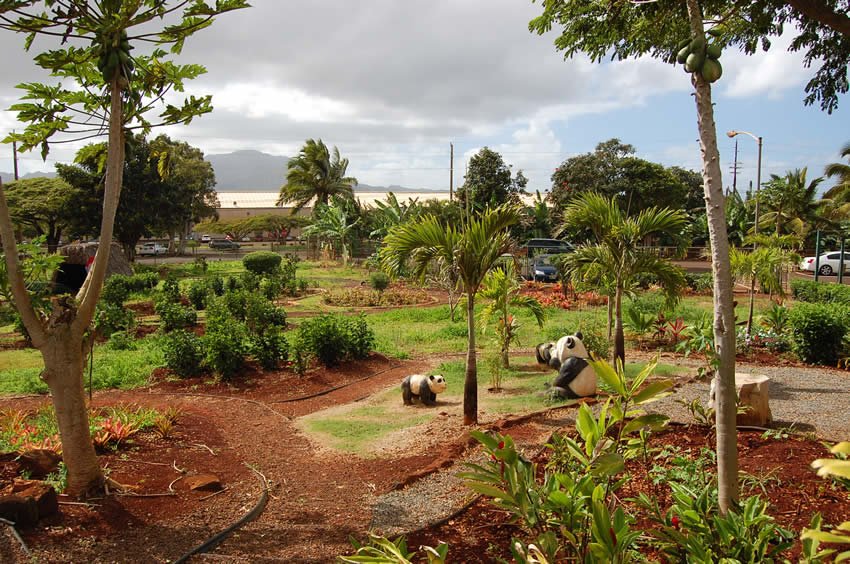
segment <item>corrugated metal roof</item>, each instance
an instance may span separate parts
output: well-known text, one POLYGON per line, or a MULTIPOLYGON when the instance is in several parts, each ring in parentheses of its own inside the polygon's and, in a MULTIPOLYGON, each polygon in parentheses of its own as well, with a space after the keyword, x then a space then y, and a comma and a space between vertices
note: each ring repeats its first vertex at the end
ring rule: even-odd
MULTIPOLYGON (((257 191, 250 192, 218 192, 218 197, 221 209, 246 208, 276 208, 275 204, 279 196, 279 192, 257 191)), ((399 192, 395 194, 399 201, 406 202, 410 199, 416 199, 420 202, 432 199, 444 201, 449 200, 449 191, 424 191, 422 192, 399 192)), ((388 192, 355 192, 355 198, 359 200, 362 205, 374 206, 376 201, 386 202, 388 192)), ((523 197, 524 203, 529 204, 534 199, 531 195, 523 197)))

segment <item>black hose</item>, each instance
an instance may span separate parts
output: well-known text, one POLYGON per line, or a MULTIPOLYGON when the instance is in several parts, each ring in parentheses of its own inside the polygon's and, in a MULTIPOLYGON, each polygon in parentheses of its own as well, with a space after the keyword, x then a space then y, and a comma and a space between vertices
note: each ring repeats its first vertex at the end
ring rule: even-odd
POLYGON ((258 501, 251 510, 238 520, 219 532, 207 539, 202 543, 184 554, 175 561, 175 564, 186 563, 192 555, 205 553, 217 547, 220 543, 231 535, 238 529, 261 515, 267 505, 269 494, 268 482, 264 476, 255 470, 254 471, 263 483, 263 491, 258 501))

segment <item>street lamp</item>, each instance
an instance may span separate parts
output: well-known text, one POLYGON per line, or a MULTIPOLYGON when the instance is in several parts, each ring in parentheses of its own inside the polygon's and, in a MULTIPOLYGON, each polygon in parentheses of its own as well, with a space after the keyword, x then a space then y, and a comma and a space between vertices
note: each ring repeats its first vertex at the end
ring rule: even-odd
MULTIPOLYGON (((759 230, 759 196, 761 181, 761 172, 762 154, 763 138, 752 133, 744 131, 731 130, 726 133, 729 138, 733 138, 741 134, 747 135, 754 139, 758 145, 758 154, 757 175, 755 213, 754 230, 754 234, 757 238, 759 230)), ((753 274, 751 281, 748 318, 747 322, 746 331, 748 338, 751 334, 751 329, 753 317, 755 288, 755 275, 753 274)), ((757 241, 753 240, 753 245, 754 251, 757 247, 757 241)))

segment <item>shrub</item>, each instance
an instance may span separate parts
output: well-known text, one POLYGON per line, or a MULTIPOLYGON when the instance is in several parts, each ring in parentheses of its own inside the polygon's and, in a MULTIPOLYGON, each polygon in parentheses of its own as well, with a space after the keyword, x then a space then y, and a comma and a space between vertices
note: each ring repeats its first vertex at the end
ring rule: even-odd
POLYGON ((202 340, 204 348, 206 365, 221 377, 225 379, 231 378, 243 365, 248 351, 248 333, 245 324, 230 317, 217 317, 208 322, 206 332, 202 340))
POLYGON ((223 278, 220 275, 216 275, 209 279, 209 286, 210 288, 216 296, 222 296, 224 293, 224 286, 225 286, 223 278))
POLYGON ((103 286, 100 298, 101 303, 108 303, 121 306, 128 298, 132 290, 131 282, 131 278, 126 275, 115 274, 107 278, 103 286))
POLYGON ((166 366, 181 377, 190 377, 199 373, 204 356, 201 341, 194 333, 184 330, 177 330, 163 337, 162 348, 166 366))
POLYGON ((688 288, 692 291, 698 294, 709 293, 713 293, 713 275, 710 273, 701 273, 697 274, 691 273, 686 273, 685 277, 688 288))
POLYGON ((225 308, 229 311, 232 316, 239 320, 244 320, 246 315, 248 293, 242 290, 228 290, 222 297, 222 302, 225 308))
POLYGON ((103 302, 98 304, 95 318, 95 325, 97 332, 106 337, 117 331, 127 330, 133 327, 135 323, 135 316, 133 312, 124 308, 122 305, 108 302, 103 302))
POLYGON ((187 296, 193 307, 197 310, 203 310, 206 305, 207 296, 210 291, 209 285, 203 280, 195 280, 190 285, 188 289, 187 296))
POLYGON ((282 257, 276 253, 268 251, 258 251, 247 254, 242 260, 243 264, 246 270, 256 275, 266 275, 275 273, 279 269, 282 262, 282 257))
POLYGON ((136 347, 135 337, 129 331, 120 330, 112 333, 107 344, 108 348, 112 350, 134 350, 136 347))
POLYGON ((848 316, 850 316, 850 308, 828 304, 797 303, 789 312, 788 321, 790 328, 790 337, 792 350, 805 363, 835 365, 841 355, 843 340, 848 331, 848 316))
POLYGON ((347 334, 347 354, 356 359, 362 359, 367 357, 373 348, 375 343, 375 335, 371 328, 368 324, 365 315, 361 314, 356 317, 345 318, 347 334))
POLYGON ((154 271, 146 271, 142 272, 138 272, 127 279, 132 292, 146 293, 155 288, 159 284, 160 276, 154 271))
POLYGON ((322 315, 304 322, 299 328, 297 339, 299 343, 296 349, 308 355, 314 356, 325 366, 334 366, 349 358, 365 358, 373 347, 375 336, 362 314, 354 319, 336 315, 322 315))
POLYGON ((255 292, 259 290, 262 277, 253 273, 249 271, 246 271, 240 274, 240 282, 241 288, 247 291, 251 292, 255 292))
POLYGON ((836 284, 816 282, 812 280, 795 280, 791 282, 792 294, 796 300, 805 302, 816 303, 835 303, 845 305, 850 305, 850 287, 836 284))
POLYGON ((241 289, 242 285, 240 279, 234 276, 229 276, 225 284, 225 292, 234 292, 241 289))
POLYGON ((375 272, 371 274, 369 281, 370 285, 373 289, 381 292, 387 288, 390 284, 390 280, 389 276, 382 272, 375 272))
POLYGON ((169 277, 164 281, 161 293, 162 299, 172 303, 179 303, 181 298, 178 280, 173 277, 169 277))
POLYGON ((284 286, 279 276, 273 276, 265 278, 260 281, 259 288, 260 293, 268 300, 273 300, 283 293, 284 286))
POLYGON ((164 332, 168 332, 193 326, 197 323, 197 313, 192 309, 178 304, 165 301, 160 301, 155 304, 155 311, 160 317, 160 327, 164 332))
POLYGON ((263 334, 269 329, 273 327, 284 327, 286 323, 286 314, 283 308, 277 307, 262 296, 257 294, 247 294, 246 297, 245 315, 246 325, 252 333, 259 334, 263 334))
POLYGON ((279 362, 286 360, 288 356, 288 342, 280 330, 276 328, 271 328, 262 334, 255 334, 251 339, 251 350, 254 357, 261 365, 264 369, 269 370, 277 368, 279 362))
POLYGON ((206 258, 202 256, 198 256, 193 261, 193 269, 197 272, 201 274, 206 274, 209 267, 206 258))

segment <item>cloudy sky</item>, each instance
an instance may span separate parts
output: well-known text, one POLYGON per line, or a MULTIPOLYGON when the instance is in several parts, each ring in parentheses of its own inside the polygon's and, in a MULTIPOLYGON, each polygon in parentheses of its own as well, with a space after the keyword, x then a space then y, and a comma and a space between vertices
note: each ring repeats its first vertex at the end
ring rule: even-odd
MULTIPOLYGON (((532 189, 548 189, 552 170, 567 157, 591 151, 597 143, 615 136, 635 146, 641 158, 700 170, 694 105, 688 76, 681 70, 650 59, 596 65, 581 57, 565 61, 552 45, 554 34, 542 37, 529 33, 526 23, 540 12, 540 5, 520 0, 328 0, 315 2, 252 0, 254 8, 225 15, 186 44, 182 61, 204 63, 210 72, 192 83, 189 94, 213 93, 214 113, 167 133, 212 154, 251 149, 292 157, 308 137, 321 138, 351 160, 349 171, 365 184, 448 189, 450 142, 455 146, 455 186, 462 183, 466 160, 484 145, 499 151, 510 165, 525 172, 532 189)), ((786 53, 787 39, 778 39, 771 52, 750 57, 724 52, 724 76, 714 89, 725 185, 730 185, 734 142, 722 133, 734 128, 764 136, 763 176, 808 165, 811 176, 821 175, 826 163, 840 161, 839 149, 849 141, 847 95, 831 116, 801 103, 809 74, 799 54, 786 53)), ((0 106, 7 108, 17 99, 14 83, 44 78, 20 48, 21 38, 1 32, 3 63, 0 84, 0 106)), ((52 169, 53 163, 71 160, 74 146, 58 146, 44 164, 37 153, 22 155, 21 172, 52 169)), ((742 135, 739 139, 740 187, 756 177, 756 142, 742 135)), ((0 135, 19 127, 12 112, 1 112, 0 135)), ((12 171, 10 148, 0 153, 0 171, 12 171)))

